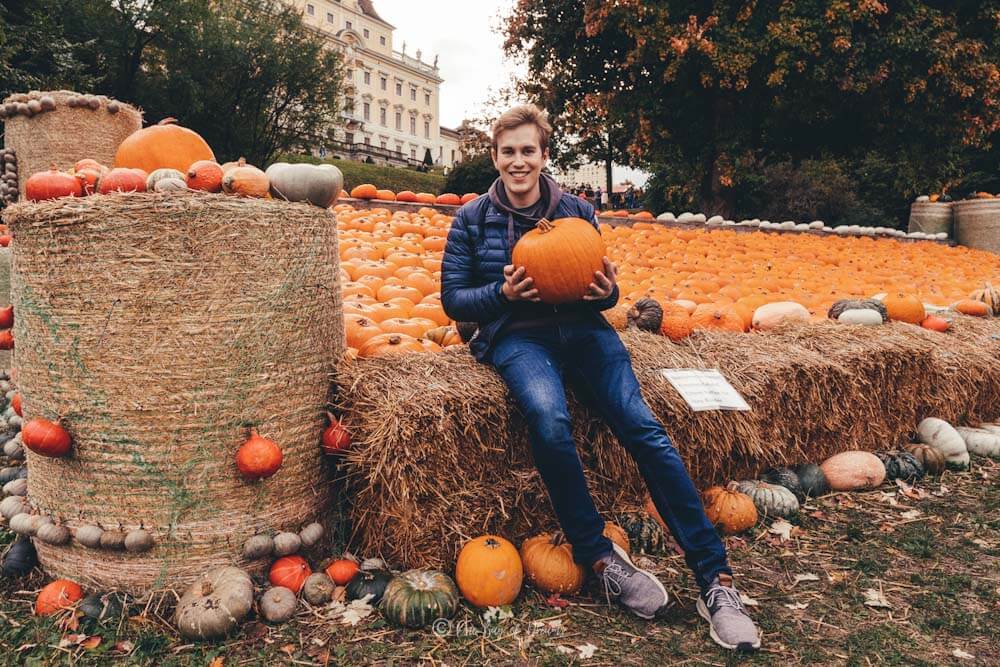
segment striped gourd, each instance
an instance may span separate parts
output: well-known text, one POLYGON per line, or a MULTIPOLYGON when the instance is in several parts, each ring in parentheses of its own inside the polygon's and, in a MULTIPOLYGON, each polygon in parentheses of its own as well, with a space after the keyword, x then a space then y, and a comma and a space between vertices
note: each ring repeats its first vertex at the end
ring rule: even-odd
POLYGON ((436 619, 449 618, 455 613, 459 600, 459 592, 455 583, 448 575, 440 571, 427 569, 414 569, 395 576, 385 589, 382 601, 382 610, 387 619, 397 625, 412 628, 420 628, 432 624, 436 619))

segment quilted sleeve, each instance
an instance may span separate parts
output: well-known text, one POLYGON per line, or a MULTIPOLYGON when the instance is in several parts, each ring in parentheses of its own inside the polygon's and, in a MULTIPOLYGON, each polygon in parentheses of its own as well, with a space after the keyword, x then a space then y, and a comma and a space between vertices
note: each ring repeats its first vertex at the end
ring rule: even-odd
MULTIPOLYGON (((607 310, 613 307, 617 304, 620 295, 618 286, 616 284, 611 294, 607 297, 603 299, 589 302, 593 308, 599 311, 607 310)), ((597 215, 595 210, 589 203, 581 202, 585 212, 590 214, 581 216, 591 221, 594 226, 600 231, 599 224, 597 220, 597 215)))
POLYGON ((497 318, 507 309, 509 302, 501 291, 503 280, 481 285, 476 284, 474 272, 475 247, 468 230, 468 223, 464 209, 457 213, 449 232, 442 263, 441 284, 441 301, 446 314, 455 321, 476 322, 488 322, 497 318))

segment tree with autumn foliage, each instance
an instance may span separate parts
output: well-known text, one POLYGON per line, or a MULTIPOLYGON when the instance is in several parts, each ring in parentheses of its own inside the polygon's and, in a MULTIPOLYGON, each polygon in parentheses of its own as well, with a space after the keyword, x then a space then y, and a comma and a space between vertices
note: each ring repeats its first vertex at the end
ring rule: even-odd
MULTIPOLYGON (((608 127, 623 128, 620 162, 654 171, 652 207, 695 208, 731 216, 755 214, 752 208, 767 202, 772 170, 795 171, 802 163, 828 164, 850 183, 864 206, 894 218, 914 195, 958 186, 973 168, 988 180, 1000 124, 1000 0, 890 3, 878 0, 785 0, 777 4, 743 0, 645 2, 638 0, 519 0, 504 22, 506 53, 524 60, 529 71, 521 91, 549 110, 557 130, 556 159, 603 158, 588 138, 607 135, 608 127)), ((1000 190, 1000 181, 969 185, 1000 190)))

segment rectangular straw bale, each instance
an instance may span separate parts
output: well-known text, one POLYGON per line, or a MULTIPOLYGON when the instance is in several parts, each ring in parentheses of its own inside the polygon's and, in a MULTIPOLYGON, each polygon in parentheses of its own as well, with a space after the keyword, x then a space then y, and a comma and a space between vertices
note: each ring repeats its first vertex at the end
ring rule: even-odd
MULTIPOLYGON (((1000 415, 1000 322, 959 318, 952 333, 943 335, 900 323, 873 328, 822 323, 761 334, 697 333, 680 344, 635 330, 622 333, 646 399, 667 430, 699 486, 754 476, 768 466, 806 461, 818 462, 839 451, 885 449, 905 442, 919 419, 933 414, 954 420, 990 420, 1000 415), (663 368, 719 368, 752 407, 751 412, 692 412, 658 371, 663 368)), ((492 531, 515 541, 555 525, 550 503, 531 460, 525 425, 499 377, 490 367, 475 362, 463 348, 451 348, 440 354, 357 360, 339 368, 337 402, 356 443, 346 461, 356 550, 366 555, 380 555, 392 563, 409 566, 447 566, 468 537, 492 531)), ((598 416, 569 392, 575 438, 598 509, 605 513, 640 506, 645 488, 633 462, 598 416)))

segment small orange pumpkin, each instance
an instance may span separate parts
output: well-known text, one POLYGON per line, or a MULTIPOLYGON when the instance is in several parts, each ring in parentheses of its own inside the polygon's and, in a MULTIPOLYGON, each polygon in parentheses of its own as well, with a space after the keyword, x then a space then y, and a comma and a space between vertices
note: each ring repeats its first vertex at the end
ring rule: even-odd
POLYGON ((13 326, 14 320, 14 306, 12 304, 0 309, 0 330, 9 329, 13 326))
POLYGON ((938 332, 947 332, 950 328, 950 322, 942 317, 932 315, 925 318, 921 323, 921 327, 938 332))
POLYGON ((738 491, 738 486, 736 482, 730 482, 725 488, 713 487, 707 490, 703 495, 706 515, 711 523, 717 526, 726 534, 735 534, 751 528, 757 522, 758 516, 757 511, 752 499, 748 496, 738 491))
POLYGON ((353 188, 350 193, 352 198, 359 199, 373 199, 377 198, 378 190, 373 184, 362 184, 353 188))
POLYGON ((239 470, 244 476, 250 479, 260 479, 269 477, 276 473, 282 464, 283 454, 279 446, 273 441, 258 435, 256 429, 251 429, 250 436, 240 447, 236 456, 236 463, 239 470))
POLYGON ((546 593, 577 594, 583 586, 586 573, 585 569, 574 561, 571 548, 560 531, 552 534, 542 534, 525 540, 522 544, 520 553, 525 575, 536 588, 546 593))
POLYGON ((465 193, 461 198, 459 203, 463 205, 478 198, 480 196, 476 193, 465 193))
POLYGON ((186 182, 189 189, 216 193, 222 190, 223 171, 221 166, 213 160, 199 160, 190 165, 186 174, 186 182))
POLYGON ((36 598, 35 609, 35 614, 39 616, 47 616, 70 607, 83 597, 81 587, 75 582, 65 579, 58 579, 43 587, 36 598))
POLYGON ((0 350, 13 350, 15 344, 12 330, 8 329, 0 331, 0 350))
POLYGON ((272 565, 269 571, 269 582, 274 586, 282 586, 296 593, 300 591, 306 580, 312 571, 307 561, 299 555, 292 555, 279 558, 272 565))
POLYGON ((523 568, 520 556, 514 545, 504 538, 493 535, 484 535, 471 540, 464 545, 457 559, 455 571, 455 580, 462 594, 470 603, 479 608, 504 606, 511 603, 517 598, 523 581, 523 568))
POLYGON ((435 204, 448 205, 460 205, 461 201, 460 197, 456 194, 452 193, 444 193, 437 196, 435 204))
POLYGON ((957 312, 967 315, 979 317, 987 317, 992 315, 991 307, 986 302, 972 299, 964 299, 955 303, 952 307, 957 312))
POLYGON ((327 411, 327 416, 330 422, 328 427, 324 431, 322 437, 322 449, 324 454, 331 455, 339 454, 350 448, 351 441, 349 433, 340 420, 327 411))
POLYGON ((222 190, 227 194, 256 198, 269 198, 269 180, 265 173, 256 167, 246 164, 244 159, 240 158, 238 165, 226 171, 222 179, 222 190))
POLYGON ((345 586, 359 571, 359 566, 357 562, 349 559, 337 559, 330 563, 325 570, 326 574, 339 586, 345 586))
POLYGON ((71 449, 72 441, 69 433, 60 424, 41 418, 34 418, 24 424, 21 431, 22 441, 27 448, 39 455, 56 458, 66 456, 71 449))

